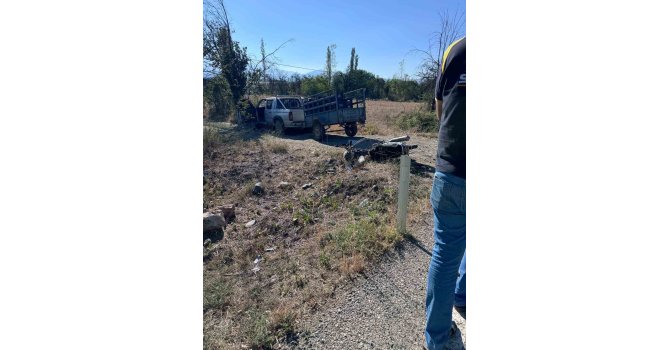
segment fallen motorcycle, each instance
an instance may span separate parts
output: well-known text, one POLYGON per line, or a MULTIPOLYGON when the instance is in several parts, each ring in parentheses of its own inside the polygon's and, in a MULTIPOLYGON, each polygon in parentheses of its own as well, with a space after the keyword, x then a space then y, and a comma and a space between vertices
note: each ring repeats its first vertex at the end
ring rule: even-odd
POLYGON ((360 148, 356 148, 356 145, 367 139, 363 138, 355 142, 349 141, 348 143, 340 146, 346 149, 343 154, 346 165, 353 166, 364 163, 367 156, 374 161, 383 161, 394 158, 398 158, 403 154, 408 154, 409 150, 417 148, 419 145, 408 145, 404 143, 411 138, 407 135, 404 136, 393 138, 386 141, 375 143, 369 148, 364 149, 360 148))

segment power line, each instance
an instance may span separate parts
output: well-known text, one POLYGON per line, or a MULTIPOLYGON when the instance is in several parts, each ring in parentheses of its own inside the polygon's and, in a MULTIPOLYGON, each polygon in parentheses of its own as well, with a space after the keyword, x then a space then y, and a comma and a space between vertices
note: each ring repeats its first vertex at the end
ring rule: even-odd
MULTIPOLYGON (((296 66, 284 64, 278 63, 274 63, 272 64, 283 66, 295 68, 308 70, 315 71, 319 71, 323 72, 324 70, 308 68, 296 66)), ((261 60, 249 59, 256 62, 261 62, 261 60)))

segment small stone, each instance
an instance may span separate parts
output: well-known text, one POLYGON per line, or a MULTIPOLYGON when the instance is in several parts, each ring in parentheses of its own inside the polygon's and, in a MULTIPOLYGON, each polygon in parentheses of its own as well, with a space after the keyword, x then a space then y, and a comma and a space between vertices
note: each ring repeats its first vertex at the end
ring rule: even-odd
POLYGON ((264 193, 264 189, 262 186, 261 182, 258 182, 254 185, 253 194, 258 195, 264 193))
POLYGON ((219 213, 227 220, 229 220, 235 217, 235 205, 233 204, 225 204, 215 209, 217 210, 214 210, 219 213))
POLYGON ((245 227, 249 228, 250 227, 254 225, 256 221, 254 220, 252 220, 248 222, 245 225, 245 227))
POLYGON ((283 181, 279 183, 278 187, 281 189, 289 188, 291 187, 290 183, 283 181))

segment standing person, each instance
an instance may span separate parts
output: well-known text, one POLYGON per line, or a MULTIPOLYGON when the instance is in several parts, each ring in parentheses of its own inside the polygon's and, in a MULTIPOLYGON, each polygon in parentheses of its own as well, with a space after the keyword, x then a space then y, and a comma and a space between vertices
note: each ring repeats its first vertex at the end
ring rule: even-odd
POLYGON ((435 173, 431 196, 431 202, 434 214, 434 245, 427 280, 426 311, 426 323, 425 336, 428 349, 444 349, 453 331, 452 324, 452 312, 456 283, 460 266, 464 258, 466 242, 465 213, 466 139, 465 131, 466 113, 466 39, 462 38, 454 42, 446 49, 442 58, 442 63, 435 90, 436 110, 439 123, 438 143, 435 173))

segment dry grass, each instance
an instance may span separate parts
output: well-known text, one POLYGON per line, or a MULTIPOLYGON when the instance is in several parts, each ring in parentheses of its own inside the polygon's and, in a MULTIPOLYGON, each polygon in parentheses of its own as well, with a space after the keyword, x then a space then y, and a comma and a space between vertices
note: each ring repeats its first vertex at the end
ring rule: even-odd
POLYGON ((267 142, 267 145, 269 149, 272 153, 288 153, 288 148, 287 144, 281 141, 273 140, 275 141, 271 141, 267 142))
POLYGON ((239 348, 243 345, 256 349, 272 348, 292 337, 296 321, 303 315, 322 307, 346 279, 357 276, 403 238, 394 231, 393 218, 397 180, 397 164, 366 163, 365 169, 347 172, 341 159, 341 150, 316 144, 310 147, 251 130, 247 131, 220 124, 207 124, 204 139, 209 154, 204 159, 204 208, 215 208, 223 204, 237 204, 235 220, 230 222, 225 231, 223 240, 204 247, 203 256, 203 317, 204 347, 208 349, 239 348), (261 196, 250 193, 255 182, 261 182, 266 190, 261 196), (278 189, 279 181, 289 182, 292 188, 278 189), (256 257, 261 257, 257 272, 251 272, 256 257), (313 183, 312 188, 302 189, 302 183, 313 183), (244 223, 255 219, 255 225, 247 228, 244 223), (336 169, 334 174, 327 170, 336 169))
POLYGON ((397 122, 396 121, 401 113, 408 113, 417 111, 422 107, 423 103, 417 102, 399 102, 379 100, 366 100, 366 126, 362 129, 366 129, 370 128, 372 130, 362 130, 364 135, 373 135, 394 136, 400 131, 397 127, 397 122))

